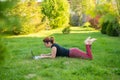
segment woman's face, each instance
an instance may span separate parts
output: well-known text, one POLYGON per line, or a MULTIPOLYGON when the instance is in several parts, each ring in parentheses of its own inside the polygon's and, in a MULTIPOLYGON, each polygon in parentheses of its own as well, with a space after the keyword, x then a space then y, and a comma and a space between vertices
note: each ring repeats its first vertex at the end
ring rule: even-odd
POLYGON ((47 47, 51 47, 51 43, 49 41, 48 43, 44 42, 44 45, 47 47))

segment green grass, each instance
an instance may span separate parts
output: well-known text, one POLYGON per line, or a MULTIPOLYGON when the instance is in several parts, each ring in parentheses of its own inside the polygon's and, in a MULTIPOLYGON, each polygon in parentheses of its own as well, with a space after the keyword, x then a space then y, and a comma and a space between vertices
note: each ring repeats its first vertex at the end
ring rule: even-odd
POLYGON ((87 31, 81 28, 72 28, 72 32, 69 34, 61 34, 59 30, 48 31, 44 31, 44 34, 42 34, 42 32, 35 34, 20 36, 7 36, 4 41, 5 41, 5 44, 8 48, 8 52, 6 55, 6 60, 4 64, 4 65, 1 66, 0 75, 0 80, 120 80, 120 38, 118 37, 111 37, 106 35, 102 35, 100 32, 96 31, 92 31, 92 32, 88 30, 87 31), (67 48, 76 47, 80 48, 80 49, 85 51, 85 49, 84 40, 89 36, 97 38, 97 40, 92 46, 92 50, 94 59, 92 60, 87 60, 72 58, 61 57, 54 59, 47 59, 35 60, 31 59, 30 49, 32 48, 32 49, 36 55, 38 55, 42 53, 49 53, 50 51, 50 49, 45 48, 45 47, 42 42, 42 40, 46 35, 50 35, 55 37, 56 43, 58 43, 63 46, 67 48))

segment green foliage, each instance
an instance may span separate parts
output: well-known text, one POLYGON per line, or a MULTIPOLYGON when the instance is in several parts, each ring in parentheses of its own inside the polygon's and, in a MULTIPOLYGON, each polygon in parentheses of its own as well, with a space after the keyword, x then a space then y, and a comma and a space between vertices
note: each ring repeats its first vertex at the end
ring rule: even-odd
POLYGON ((5 28, 4 27, 6 23, 4 19, 0 19, 0 33, 4 32, 5 28))
MULTIPOLYGON (((11 9, 12 9, 12 8, 18 0, 13 1, 9 0, 0 0, 0 33, 1 33, 7 30, 7 26, 5 25, 12 25, 10 24, 9 24, 9 20, 7 20, 11 17, 7 16, 8 14, 9 13, 5 14, 6 10, 11 9)), ((6 45, 4 44, 1 36, 0 37, 0 64, 4 62, 3 60, 5 59, 5 55, 7 48, 6 50, 6 45)), ((0 70, 1 72, 1 68, 0 70)))
POLYGON ((5 11, 8 9, 10 9, 14 6, 12 5, 16 5, 14 4, 19 0, 14 1, 7 0, 3 1, 0 1, 0 20, 1 18, 4 19, 6 18, 4 12, 5 11))
POLYGON ((86 11, 85 12, 86 14, 91 16, 94 17, 96 16, 95 8, 96 8, 95 2, 92 0, 88 0, 90 1, 86 0, 86 11))
MULTIPOLYGON (((70 25, 75 26, 79 26, 83 25, 84 21, 85 23, 86 11, 88 11, 87 7, 88 9, 88 5, 91 5, 89 4, 88 4, 88 0, 70 0, 70 9, 71 7, 70 14, 70 25)), ((89 11, 91 9, 90 7, 89 11)))
POLYGON ((101 27, 102 25, 101 29, 101 33, 103 34, 106 34, 106 29, 109 23, 108 22, 103 22, 105 23, 102 23, 101 27))
POLYGON ((70 0, 71 4, 70 2, 71 6, 70 5, 71 9, 71 10, 78 14, 80 15, 78 16, 80 16, 88 10, 88 5, 91 5, 88 1, 89 0, 70 0), (89 3, 90 4, 88 4, 88 3, 89 3))
POLYGON ((4 43, 3 45, 3 42, 0 36, 0 64, 2 64, 4 59, 5 59, 6 48, 4 43))
POLYGON ((39 5, 38 6, 37 2, 33 1, 23 1, 25 2, 21 2, 17 3, 13 10, 10 10, 10 16, 15 16, 19 19, 19 23, 22 24, 20 26, 15 23, 15 25, 11 26, 11 29, 14 34, 28 34, 33 32, 40 31, 37 29, 41 29, 38 27, 41 27, 42 23, 43 14, 42 16, 41 11, 41 9, 39 5))
POLYGON ((104 4, 99 4, 96 8, 96 12, 100 15, 102 16, 100 20, 100 26, 102 27, 101 31, 104 35, 106 33, 111 36, 118 36, 120 31, 119 28, 120 27, 119 24, 119 17, 116 10, 116 9, 115 5, 114 7, 111 1, 108 1, 108 3, 105 2, 104 4))
POLYGON ((104 15, 108 13, 116 13, 115 8, 112 4, 112 2, 110 1, 103 3, 97 5, 95 9, 96 14, 99 15, 104 15))
POLYGON ((83 24, 83 27, 86 28, 91 27, 91 24, 88 22, 87 22, 83 24))
POLYGON ((118 32, 116 30, 113 25, 115 24, 113 23, 109 23, 106 29, 106 33, 110 36, 119 36, 118 32))
POLYGON ((120 17, 120 0, 114 0, 116 1, 118 14, 120 17))
POLYGON ((104 35, 105 33, 111 36, 118 36, 120 31, 119 30, 120 27, 119 24, 117 17, 117 15, 109 13, 103 16, 102 17, 100 20, 100 21, 102 27, 101 31, 104 35))
POLYGON ((119 35, 120 37, 120 20, 117 18, 113 23, 113 27, 117 32, 119 35))
POLYGON ((110 22, 111 23, 117 19, 117 16, 113 13, 107 13, 107 14, 101 17, 100 23, 106 22, 110 22))
POLYGON ((8 28, 7 24, 8 25, 11 25, 10 22, 9 18, 10 20, 10 16, 7 15, 10 14, 6 11, 12 9, 18 0, 14 1, 8 0, 4 0, 6 1, 0 1, 0 33, 5 32, 8 28))
POLYGON ((49 22, 49 26, 52 28, 64 27, 68 25, 69 21, 69 5, 67 0, 44 0, 42 3, 42 11, 44 15, 48 18, 49 22))
POLYGON ((70 32, 70 26, 69 26, 67 27, 66 27, 62 30, 63 34, 69 34, 70 32))

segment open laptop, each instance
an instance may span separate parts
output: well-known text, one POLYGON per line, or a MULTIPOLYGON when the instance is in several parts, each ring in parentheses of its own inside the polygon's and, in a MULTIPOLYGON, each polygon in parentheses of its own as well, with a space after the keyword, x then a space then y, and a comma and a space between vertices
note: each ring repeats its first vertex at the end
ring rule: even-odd
POLYGON ((31 54, 33 59, 35 55, 34 54, 31 48, 31 54))

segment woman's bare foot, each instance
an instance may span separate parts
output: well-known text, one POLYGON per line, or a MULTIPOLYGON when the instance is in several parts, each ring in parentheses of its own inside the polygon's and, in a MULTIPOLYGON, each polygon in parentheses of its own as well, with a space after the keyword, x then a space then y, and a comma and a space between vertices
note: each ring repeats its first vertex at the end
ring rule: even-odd
POLYGON ((84 43, 90 45, 96 40, 98 40, 96 38, 92 38, 88 37, 84 42, 86 42, 84 43))
POLYGON ((90 36, 83 42, 86 44, 87 44, 91 37, 90 36))

